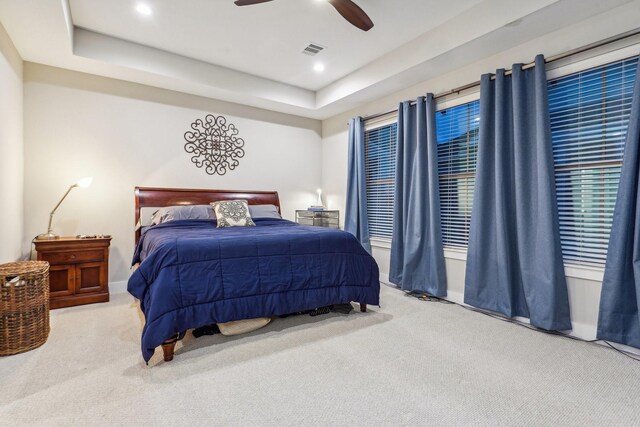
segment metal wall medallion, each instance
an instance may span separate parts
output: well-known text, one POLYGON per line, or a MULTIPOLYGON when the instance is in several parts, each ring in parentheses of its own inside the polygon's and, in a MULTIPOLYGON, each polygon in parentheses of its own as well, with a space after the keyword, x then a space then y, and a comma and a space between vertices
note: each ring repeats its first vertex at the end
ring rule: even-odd
POLYGON ((225 116, 216 116, 209 114, 204 120, 198 119, 191 124, 192 131, 185 132, 184 138, 187 142, 184 147, 186 152, 192 154, 191 161, 199 168, 204 168, 207 174, 212 175, 216 174, 223 175, 229 170, 234 170, 239 164, 239 159, 244 157, 244 140, 236 136, 239 132, 235 125, 227 124, 225 116))

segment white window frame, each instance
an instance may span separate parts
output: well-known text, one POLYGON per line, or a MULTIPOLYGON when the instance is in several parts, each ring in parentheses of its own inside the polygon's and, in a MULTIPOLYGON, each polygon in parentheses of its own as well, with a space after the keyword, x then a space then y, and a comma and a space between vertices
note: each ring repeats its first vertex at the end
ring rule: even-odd
MULTIPOLYGON (((616 48, 585 59, 580 59, 572 61, 567 60, 565 64, 560 64, 547 70, 547 81, 601 66, 628 58, 639 54, 640 48, 640 42, 632 45, 616 48)), ((564 263, 565 273, 567 277, 571 277, 602 282, 604 274, 604 267, 592 265, 588 265, 575 262, 565 261, 564 263)))
MULTIPOLYGON (((436 102, 436 112, 439 112, 448 109, 480 100, 480 88, 478 85, 464 95, 457 96, 447 99, 446 97, 440 102, 436 102)), ((462 260, 466 261, 467 248, 446 246, 443 241, 443 248, 446 259, 447 258, 462 260)))
MULTIPOLYGON (((391 112, 393 113, 386 114, 379 118, 374 119, 365 121, 364 126, 364 132, 366 132, 387 126, 397 123, 398 116, 397 112, 391 112)), ((391 239, 377 236, 372 236, 374 237, 370 237, 370 242, 372 246, 386 248, 390 249, 391 245, 391 239)))
MULTIPOLYGON (((597 52, 593 52, 586 58, 582 55, 561 60, 547 67, 547 80, 553 79, 589 69, 627 58, 638 54, 640 49, 640 41, 632 44, 610 46, 597 52)), ((599 282, 603 281, 604 268, 574 263, 564 262, 565 273, 567 277, 599 282)), ((437 101, 437 111, 457 106, 480 99, 480 91, 478 86, 460 96, 450 96, 437 101)), ((380 120, 375 120, 365 123, 365 131, 397 122, 397 113, 391 113, 380 120)), ((444 248, 445 258, 467 261, 467 250, 460 248, 444 248)), ((390 239, 371 238, 371 242, 374 247, 385 249, 390 249, 391 245, 390 239)))

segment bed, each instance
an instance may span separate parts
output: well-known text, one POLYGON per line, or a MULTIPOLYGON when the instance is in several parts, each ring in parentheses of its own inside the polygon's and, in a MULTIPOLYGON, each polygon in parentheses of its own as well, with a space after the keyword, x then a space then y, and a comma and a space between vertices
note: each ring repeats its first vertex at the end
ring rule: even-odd
MULTIPOLYGON (((366 311, 366 305, 379 305, 379 274, 376 262, 350 233, 339 230, 301 225, 280 218, 254 218, 255 227, 216 228, 216 220, 181 220, 147 227, 143 235, 138 227, 135 232, 136 251, 133 262, 137 267, 128 281, 128 291, 139 300, 145 319, 141 340, 142 356, 147 363, 158 346, 162 346, 165 361, 172 360, 177 337, 189 329, 236 320, 283 315, 346 302, 360 303, 361 311, 366 311)), ((275 205, 280 212, 280 204, 277 192, 179 189, 135 187, 135 223, 140 224, 142 211, 177 205, 205 205, 215 201, 244 199, 251 205, 275 205)))

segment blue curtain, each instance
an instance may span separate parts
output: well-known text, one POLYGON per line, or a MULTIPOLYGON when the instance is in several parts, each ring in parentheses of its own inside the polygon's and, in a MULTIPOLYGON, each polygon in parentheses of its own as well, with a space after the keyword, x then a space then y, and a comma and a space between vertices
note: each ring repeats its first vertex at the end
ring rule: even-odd
POLYGON ((550 330, 571 330, 568 296, 561 249, 554 177, 554 167, 547 97, 547 86, 544 57, 540 54, 536 59, 534 68, 523 70, 521 64, 514 65, 512 75, 506 76, 504 70, 498 70, 494 81, 488 74, 481 77, 479 145, 476 178, 467 261, 464 299, 467 304, 507 315, 528 317, 534 326, 550 330))
POLYGON ((446 280, 440 217, 440 201, 439 197, 437 145, 435 119, 435 101, 431 93, 426 96, 418 98, 414 106, 409 102, 400 103, 398 114, 394 214, 389 280, 404 290, 425 292, 435 296, 446 296, 446 280))
POLYGON ((597 334, 597 338, 613 341, 640 348, 640 318, 639 314, 640 300, 640 65, 639 63, 635 84, 629 123, 627 133, 620 181, 613 219, 602 287, 597 334))
POLYGON ((349 140, 347 188, 345 222, 345 230, 353 234, 360 242, 367 252, 371 253, 367 209, 365 170, 365 160, 364 127, 363 119, 359 116, 350 120, 349 125, 349 140))

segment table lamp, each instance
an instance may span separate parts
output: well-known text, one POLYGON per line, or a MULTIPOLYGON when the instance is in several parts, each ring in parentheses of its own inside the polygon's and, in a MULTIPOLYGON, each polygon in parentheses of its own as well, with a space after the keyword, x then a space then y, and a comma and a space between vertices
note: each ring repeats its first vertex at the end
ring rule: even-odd
POLYGON ((317 200, 316 205, 312 205, 307 209, 310 210, 316 211, 320 211, 324 210, 324 203, 322 197, 322 191, 321 189, 317 189, 317 200))
POLYGON ((322 189, 317 189, 317 194, 318 198, 317 199, 316 206, 323 207, 324 207, 324 204, 322 196, 322 189))
POLYGON ((90 186, 94 177, 85 177, 70 186, 69 188, 51 212, 50 215, 47 233, 38 235, 37 239, 43 239, 47 240, 58 239, 60 236, 52 232, 52 221, 54 214, 58 208, 62 203, 67 196, 71 191, 74 187, 86 188, 90 186))

